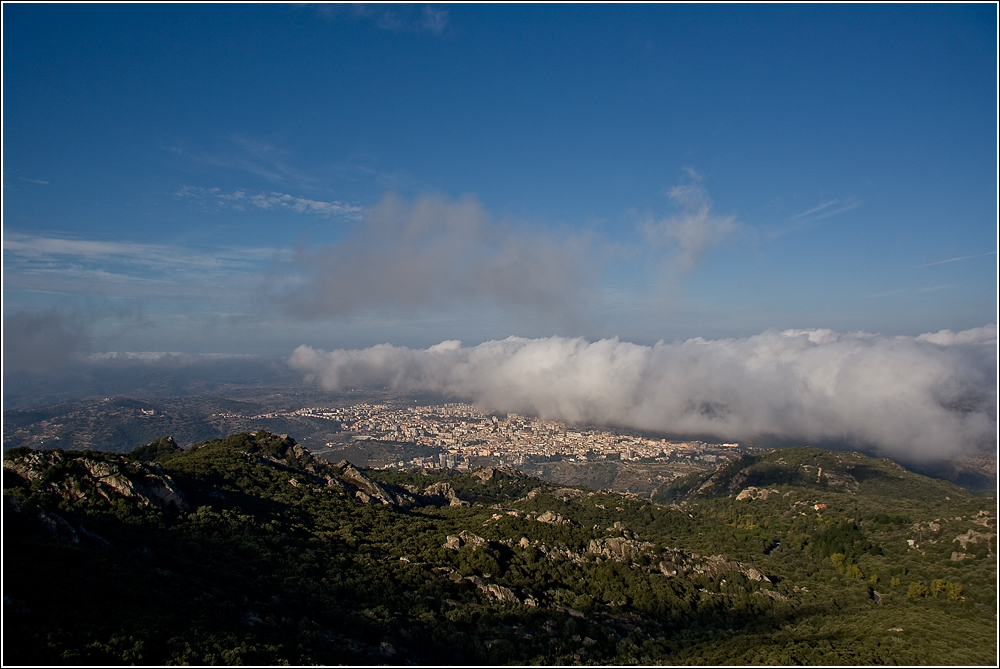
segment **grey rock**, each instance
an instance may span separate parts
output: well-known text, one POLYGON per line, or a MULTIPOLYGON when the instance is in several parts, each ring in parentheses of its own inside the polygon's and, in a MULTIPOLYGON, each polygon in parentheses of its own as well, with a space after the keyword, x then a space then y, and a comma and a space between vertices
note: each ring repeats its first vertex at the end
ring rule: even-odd
POLYGON ((456 550, 467 545, 471 546, 475 549, 488 544, 487 540, 466 530, 462 530, 458 535, 448 535, 445 544, 442 546, 449 549, 456 550))

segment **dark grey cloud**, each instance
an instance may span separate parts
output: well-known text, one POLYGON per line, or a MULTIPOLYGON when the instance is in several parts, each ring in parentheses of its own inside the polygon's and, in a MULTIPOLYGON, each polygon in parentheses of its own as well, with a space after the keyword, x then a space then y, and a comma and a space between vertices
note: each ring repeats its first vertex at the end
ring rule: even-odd
POLYGON ((995 445, 997 426, 996 325, 955 333, 947 331, 914 337, 892 337, 862 333, 840 334, 828 330, 770 331, 746 339, 702 340, 645 346, 609 339, 594 342, 557 337, 538 339, 509 338, 466 348, 451 340, 420 351, 386 344, 361 350, 321 351, 302 345, 289 357, 290 366, 327 390, 377 385, 403 391, 427 391, 474 403, 491 410, 515 412, 578 423, 609 424, 674 434, 715 435, 728 441, 770 437, 808 442, 846 442, 908 462, 950 458, 995 445))
POLYGON ((428 194, 411 203, 391 194, 367 212, 363 220, 347 240, 315 250, 299 247, 294 261, 292 279, 273 295, 288 314, 310 320, 358 313, 387 312, 411 316, 421 312, 466 306, 476 311, 493 308, 547 320, 572 318, 594 292, 594 275, 599 271, 583 237, 517 232, 490 217, 473 196, 455 200, 428 194))
POLYGON ((70 363, 74 355, 87 349, 90 339, 89 321, 78 315, 53 309, 44 311, 19 311, 3 317, 3 361, 4 375, 15 372, 57 370, 70 363))

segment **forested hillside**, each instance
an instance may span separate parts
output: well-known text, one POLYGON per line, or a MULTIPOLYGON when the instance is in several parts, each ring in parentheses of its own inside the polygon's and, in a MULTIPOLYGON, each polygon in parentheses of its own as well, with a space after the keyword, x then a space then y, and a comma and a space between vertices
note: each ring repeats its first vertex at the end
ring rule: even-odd
POLYGON ((556 486, 509 470, 380 472, 317 459, 288 437, 258 431, 205 442, 184 450, 164 438, 125 455, 102 452, 9 450, 4 458, 4 664, 505 664, 721 664, 996 664, 996 500, 909 472, 889 461, 811 449, 784 449, 737 461, 709 474, 690 476, 659 492, 656 503, 632 495, 556 486))

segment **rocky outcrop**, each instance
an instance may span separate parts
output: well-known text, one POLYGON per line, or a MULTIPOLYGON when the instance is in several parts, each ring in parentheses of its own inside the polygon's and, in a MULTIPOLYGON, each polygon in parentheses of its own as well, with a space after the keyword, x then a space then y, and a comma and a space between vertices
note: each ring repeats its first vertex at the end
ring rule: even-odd
POLYGON ((481 484, 485 484, 495 476, 496 470, 491 467, 487 467, 473 472, 473 476, 479 479, 481 484))
POLYGON ((443 547, 454 550, 458 550, 465 545, 471 546, 475 549, 488 544, 487 540, 466 530, 464 530, 457 535, 447 535, 445 543, 443 547))
POLYGON ((477 575, 473 575, 464 578, 475 586, 481 591, 493 598, 502 603, 521 604, 521 599, 509 588, 493 583, 488 583, 481 577, 477 575))
MULTIPOLYGON (((697 493, 703 493, 715 486, 720 481, 721 475, 717 473, 711 476, 698 488, 697 493)), ((730 482, 730 489, 735 489, 739 487, 746 478, 745 473, 741 479, 740 477, 741 472, 730 482)))
MULTIPOLYGON (((409 508, 417 505, 434 503, 434 495, 429 499, 414 486, 395 486, 379 483, 345 459, 333 464, 318 458, 286 435, 280 435, 278 446, 269 445, 271 455, 252 449, 243 452, 250 462, 298 475, 288 480, 289 484, 296 487, 306 483, 337 489, 355 498, 364 504, 380 504, 394 509, 409 508)), ((449 486, 445 484, 452 497, 443 496, 454 506, 469 504, 459 500, 449 486)), ((438 495, 438 501, 443 497, 438 495)))
POLYGON ((599 559, 609 559, 617 561, 635 563, 642 555, 653 559, 653 569, 668 577, 703 575, 715 578, 731 573, 737 573, 752 581, 763 584, 772 582, 762 571, 753 565, 731 560, 720 554, 706 558, 694 553, 688 553, 682 549, 670 548, 663 549, 661 553, 654 553, 655 544, 622 537, 607 537, 590 541, 587 552, 599 559))
POLYGON ((596 555, 609 559, 621 561, 632 561, 638 558, 642 553, 651 551, 654 545, 649 542, 641 542, 631 539, 619 537, 607 537, 609 538, 595 539, 590 541, 587 552, 596 555))
POLYGON ((484 591, 502 603, 521 604, 520 600, 513 591, 506 587, 491 583, 485 586, 484 591))
MULTIPOLYGON (((749 477, 752 469, 748 467, 739 471, 729 482, 728 489, 732 491, 740 488, 749 477)), ((709 487, 710 487, 709 483, 714 483, 717 479, 719 475, 717 474, 709 478, 709 480, 699 489, 699 493, 709 487)))
POLYGON ((456 492, 448 482, 439 482, 429 486, 423 490, 422 495, 430 503, 434 503, 438 501, 447 501, 449 506, 458 507, 465 507, 470 506, 469 502, 460 499, 456 492))
POLYGON ((679 575, 683 569, 683 565, 678 563, 677 561, 669 560, 663 560, 658 565, 660 572, 665 576, 670 577, 674 577, 679 575))
POLYGON ((476 470, 470 473, 478 479, 481 484, 485 485, 490 481, 498 477, 499 474, 503 474, 509 477, 521 478, 523 475, 515 469, 505 466, 503 467, 487 467, 476 470))
POLYGON ((966 551, 968 544, 986 543, 987 547, 988 553, 992 554, 991 540, 996 536, 994 533, 980 533, 974 530, 970 529, 967 533, 956 537, 953 541, 961 544, 962 551, 966 551))
POLYGON ((762 572, 752 565, 746 564, 733 560, 728 560, 724 555, 717 555, 708 557, 705 563, 694 566, 694 573, 716 577, 733 572, 741 574, 749 580, 754 581, 771 583, 770 579, 762 572))
POLYGON ((766 500, 773 495, 779 495, 781 491, 774 489, 769 490, 764 488, 758 488, 754 486, 749 486, 741 491, 736 497, 736 501, 751 500, 761 499, 762 500, 766 500))
POLYGON ((134 488, 139 495, 164 508, 168 508, 172 505, 182 511, 188 506, 181 491, 172 478, 168 475, 157 465, 153 465, 153 474, 144 476, 136 481, 134 488))
POLYGON ((4 460, 4 468, 27 482, 44 481, 43 492, 73 500, 81 499, 91 495, 97 495, 108 501, 124 498, 137 502, 142 506, 170 509, 186 510, 188 506, 182 492, 173 480, 158 464, 128 461, 119 456, 105 460, 84 455, 71 457, 60 451, 44 451, 4 460))
POLYGON ((416 500, 410 495, 404 492, 394 492, 370 478, 347 461, 345 459, 336 465, 337 472, 343 481, 351 485, 356 497, 364 503, 380 503, 386 506, 397 508, 401 507, 406 508, 413 506, 416 500))
POLYGON ((539 522, 551 524, 572 524, 571 520, 565 518, 559 514, 550 511, 546 511, 534 519, 539 522))
POLYGON ((817 479, 817 483, 825 480, 828 485, 833 488, 844 488, 850 491, 856 491, 860 489, 860 484, 853 476, 845 472, 834 472, 828 471, 824 472, 820 467, 817 479))

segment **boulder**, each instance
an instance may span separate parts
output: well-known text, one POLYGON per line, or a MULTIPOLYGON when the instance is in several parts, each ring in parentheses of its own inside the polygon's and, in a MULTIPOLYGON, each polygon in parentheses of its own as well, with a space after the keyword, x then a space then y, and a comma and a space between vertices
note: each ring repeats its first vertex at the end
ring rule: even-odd
POLYGON ((551 524, 570 524, 571 521, 551 511, 547 511, 536 518, 536 521, 551 524))
POLYGON ((448 535, 443 547, 453 550, 457 550, 466 545, 472 546, 474 549, 488 544, 487 540, 466 530, 462 530, 458 535, 448 535))
POLYGON ((506 587, 495 584, 488 584, 484 590, 499 601, 508 603, 519 604, 521 603, 519 598, 515 595, 513 591, 506 587))

